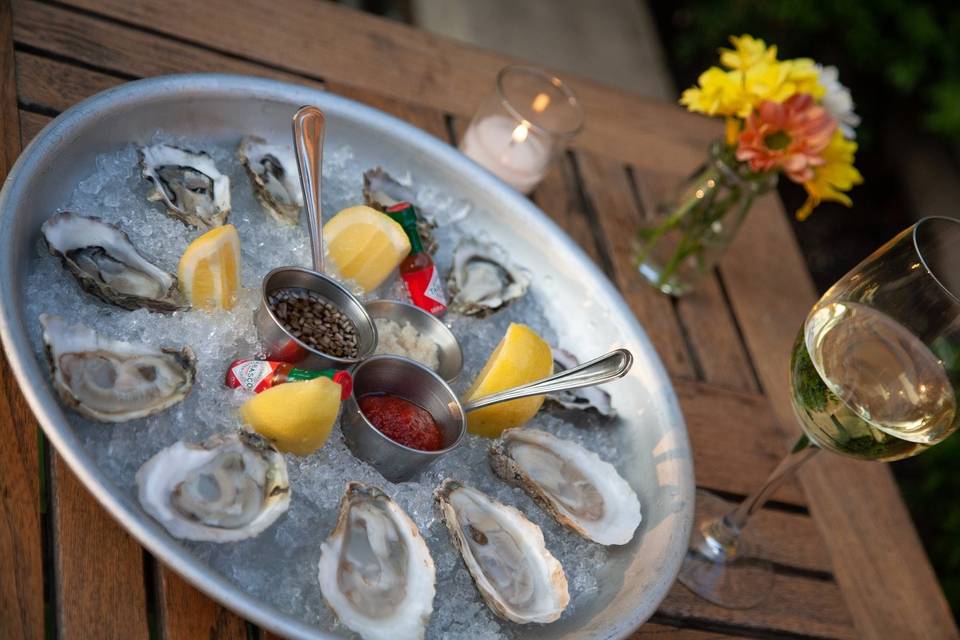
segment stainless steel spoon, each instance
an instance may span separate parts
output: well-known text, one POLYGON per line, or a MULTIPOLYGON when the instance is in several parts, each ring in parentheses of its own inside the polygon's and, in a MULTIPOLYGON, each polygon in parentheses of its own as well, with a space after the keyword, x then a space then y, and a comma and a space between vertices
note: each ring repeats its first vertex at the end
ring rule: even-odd
POLYGON ((325 115, 315 106, 303 106, 294 115, 292 123, 297 162, 307 214, 314 270, 323 274, 324 270, 321 207, 321 179, 323 146, 325 127, 325 115))
POLYGON ((572 368, 534 382, 485 396, 462 404, 463 411, 468 412, 491 405, 526 397, 591 386, 619 379, 628 373, 633 363, 633 355, 627 350, 621 348, 572 368))

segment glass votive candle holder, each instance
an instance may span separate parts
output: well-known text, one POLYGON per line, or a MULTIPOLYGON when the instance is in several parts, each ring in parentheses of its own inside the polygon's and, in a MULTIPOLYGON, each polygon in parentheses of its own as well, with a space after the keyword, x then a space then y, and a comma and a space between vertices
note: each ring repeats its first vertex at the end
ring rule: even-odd
POLYGON ((472 120, 460 144, 460 151, 524 194, 531 192, 543 178, 552 159, 563 151, 570 139, 579 132, 583 124, 583 113, 579 100, 571 89, 557 77, 545 71, 529 66, 510 65, 501 69, 497 77, 495 91, 482 102, 472 120))

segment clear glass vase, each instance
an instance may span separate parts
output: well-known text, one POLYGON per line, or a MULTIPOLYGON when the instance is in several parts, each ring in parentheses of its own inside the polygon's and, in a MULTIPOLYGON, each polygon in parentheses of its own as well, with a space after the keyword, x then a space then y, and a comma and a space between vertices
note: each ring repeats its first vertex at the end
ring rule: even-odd
POLYGON ((752 173, 746 164, 736 160, 733 148, 718 140, 710 145, 706 162, 680 184, 673 197, 657 206, 655 219, 639 228, 636 240, 637 270, 655 287, 668 295, 679 296, 691 291, 701 277, 712 270, 734 238, 756 198, 777 186, 777 173, 752 173))

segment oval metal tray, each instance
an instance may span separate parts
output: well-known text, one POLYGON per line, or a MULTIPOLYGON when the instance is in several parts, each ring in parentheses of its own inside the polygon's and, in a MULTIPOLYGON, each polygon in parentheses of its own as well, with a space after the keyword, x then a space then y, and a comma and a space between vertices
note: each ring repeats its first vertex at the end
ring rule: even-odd
POLYGON ((614 287, 571 239, 530 202, 449 145, 400 120, 356 102, 314 89, 256 78, 213 74, 162 77, 129 83, 90 98, 63 113, 27 147, 12 170, 0 195, 0 314, 0 336, 11 367, 45 433, 80 480, 104 506, 149 551, 205 593, 269 630, 293 638, 333 638, 338 636, 274 609, 199 560, 142 511, 137 503, 115 486, 86 450, 49 385, 46 365, 37 358, 28 338, 23 310, 25 273, 43 221, 62 203, 93 165, 95 156, 132 142, 146 142, 159 130, 178 136, 236 140, 242 132, 257 131, 289 136, 291 114, 303 103, 323 108, 328 120, 327 144, 347 144, 371 165, 404 163, 414 175, 426 175, 452 193, 473 203, 477 215, 488 216, 490 234, 530 270, 559 336, 577 342, 585 353, 601 353, 618 346, 630 348, 637 358, 630 375, 610 387, 622 421, 622 444, 637 463, 620 469, 641 498, 644 520, 631 544, 612 548, 597 591, 571 615, 554 624, 521 630, 524 635, 555 638, 623 638, 652 614, 676 578, 691 527, 694 488, 691 455, 685 428, 670 381, 648 338, 614 287), (569 313, 570 309, 588 310, 590 316, 569 313))

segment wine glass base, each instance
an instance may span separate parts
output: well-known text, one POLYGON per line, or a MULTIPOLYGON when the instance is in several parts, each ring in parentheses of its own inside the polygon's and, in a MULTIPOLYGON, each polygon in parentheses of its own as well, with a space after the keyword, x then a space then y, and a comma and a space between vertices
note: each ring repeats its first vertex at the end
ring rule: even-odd
POLYGON ((707 540, 703 532, 704 526, 721 518, 737 506, 709 492, 698 490, 696 494, 695 519, 689 547, 678 577, 679 582, 702 598, 725 608, 742 609, 752 608, 762 603, 770 595, 775 577, 772 565, 769 561, 756 557, 751 551, 756 548, 751 543, 748 529, 742 532, 738 542, 735 556, 731 557, 707 540))

